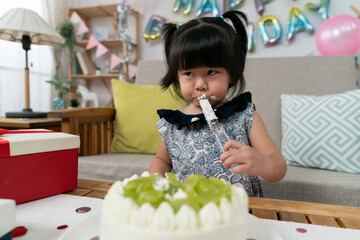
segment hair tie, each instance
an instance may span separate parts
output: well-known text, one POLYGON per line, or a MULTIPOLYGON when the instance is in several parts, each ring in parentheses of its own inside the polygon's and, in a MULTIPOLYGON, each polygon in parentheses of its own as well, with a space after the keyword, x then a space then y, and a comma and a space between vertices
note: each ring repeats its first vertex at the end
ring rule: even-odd
POLYGON ((221 14, 220 18, 224 20, 224 18, 221 14))
POLYGON ((180 26, 180 24, 176 24, 176 28, 177 30, 180 26))

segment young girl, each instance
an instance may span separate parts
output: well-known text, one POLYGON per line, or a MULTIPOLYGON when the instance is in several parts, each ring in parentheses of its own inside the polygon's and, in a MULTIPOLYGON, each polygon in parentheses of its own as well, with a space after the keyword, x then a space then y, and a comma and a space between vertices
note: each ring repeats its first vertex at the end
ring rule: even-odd
POLYGON ((171 170, 182 181, 186 179, 188 175, 196 173, 223 179, 235 185, 242 184, 248 192, 248 196, 263 196, 262 190, 258 176, 270 182, 280 181, 286 173, 286 163, 280 152, 269 136, 262 120, 251 102, 251 94, 247 92, 242 94, 245 83, 243 73, 247 49, 247 35, 245 26, 247 19, 243 13, 238 11, 228 11, 220 17, 206 17, 192 20, 182 25, 168 23, 164 25, 163 32, 167 72, 160 83, 164 89, 173 87, 177 94, 188 101, 188 105, 182 109, 174 111, 170 110, 157 110, 161 118, 158 122, 158 126, 162 139, 156 156, 150 167, 150 174, 156 173, 163 175, 171 170), (231 140, 226 143, 222 149, 217 143, 214 135, 207 125, 199 103, 199 97, 206 94, 220 122, 224 127, 231 140), (228 101, 227 96, 234 96, 232 100, 228 101))

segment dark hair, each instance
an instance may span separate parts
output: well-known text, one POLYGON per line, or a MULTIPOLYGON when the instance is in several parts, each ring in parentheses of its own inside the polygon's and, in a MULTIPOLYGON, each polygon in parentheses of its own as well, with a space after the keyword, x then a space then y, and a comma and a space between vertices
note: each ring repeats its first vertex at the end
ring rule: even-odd
POLYGON ((167 67, 167 72, 160 82, 161 86, 166 89, 172 86, 176 94, 182 97, 177 73, 180 70, 201 67, 222 67, 226 69, 233 83, 229 87, 235 92, 235 88, 239 88, 235 96, 239 95, 243 91, 245 82, 243 74, 247 50, 247 35, 246 30, 247 18, 245 14, 239 11, 229 11, 221 15, 225 18, 230 20, 232 25, 228 24, 222 17, 205 17, 191 20, 184 24, 177 27, 176 24, 170 23, 163 24, 163 35, 165 55, 167 67))

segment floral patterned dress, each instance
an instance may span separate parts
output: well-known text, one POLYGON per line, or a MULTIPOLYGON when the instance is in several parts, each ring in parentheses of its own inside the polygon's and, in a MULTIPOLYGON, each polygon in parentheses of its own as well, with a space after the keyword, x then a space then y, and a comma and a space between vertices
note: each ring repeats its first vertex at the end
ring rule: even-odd
MULTIPOLYGON (((221 148, 217 143, 214 135, 206 124, 205 118, 203 114, 191 115, 186 115, 179 111, 160 109, 158 113, 161 119, 157 123, 158 128, 165 146, 169 154, 173 167, 172 172, 177 175, 179 180, 183 181, 191 174, 201 174, 207 177, 214 177, 225 180, 234 185, 243 185, 247 191, 249 196, 259 197, 263 197, 263 191, 259 180, 257 176, 249 176, 242 173, 231 173, 229 168, 225 168, 219 158, 222 152, 221 148)), ((215 110, 220 123, 224 126, 225 130, 231 139, 234 139, 248 145, 250 144, 248 138, 253 120, 254 106, 251 102, 251 94, 247 92, 232 100, 226 103, 215 110)))

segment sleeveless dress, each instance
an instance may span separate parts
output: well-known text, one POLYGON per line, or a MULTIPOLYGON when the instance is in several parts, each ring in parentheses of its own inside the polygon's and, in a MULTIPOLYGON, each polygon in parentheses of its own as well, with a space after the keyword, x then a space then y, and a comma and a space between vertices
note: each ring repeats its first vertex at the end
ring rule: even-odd
MULTIPOLYGON (((187 115, 177 110, 170 110, 162 109, 157 111, 161 119, 157 123, 158 128, 166 149, 169 154, 173 166, 172 171, 177 176, 180 181, 184 181, 190 174, 201 174, 207 177, 214 177, 225 180, 234 185, 242 185, 247 191, 249 196, 258 197, 263 197, 263 191, 259 180, 257 176, 251 176, 241 173, 231 173, 229 168, 225 168, 219 158, 222 152, 221 148, 217 143, 214 135, 206 124, 205 118, 203 114, 191 115, 187 115)), ((242 94, 238 97, 226 103, 215 110, 217 116, 220 123, 224 126, 225 130, 229 137, 248 145, 250 144, 248 138, 253 120, 254 106, 251 102, 251 94, 248 92, 242 94)))

